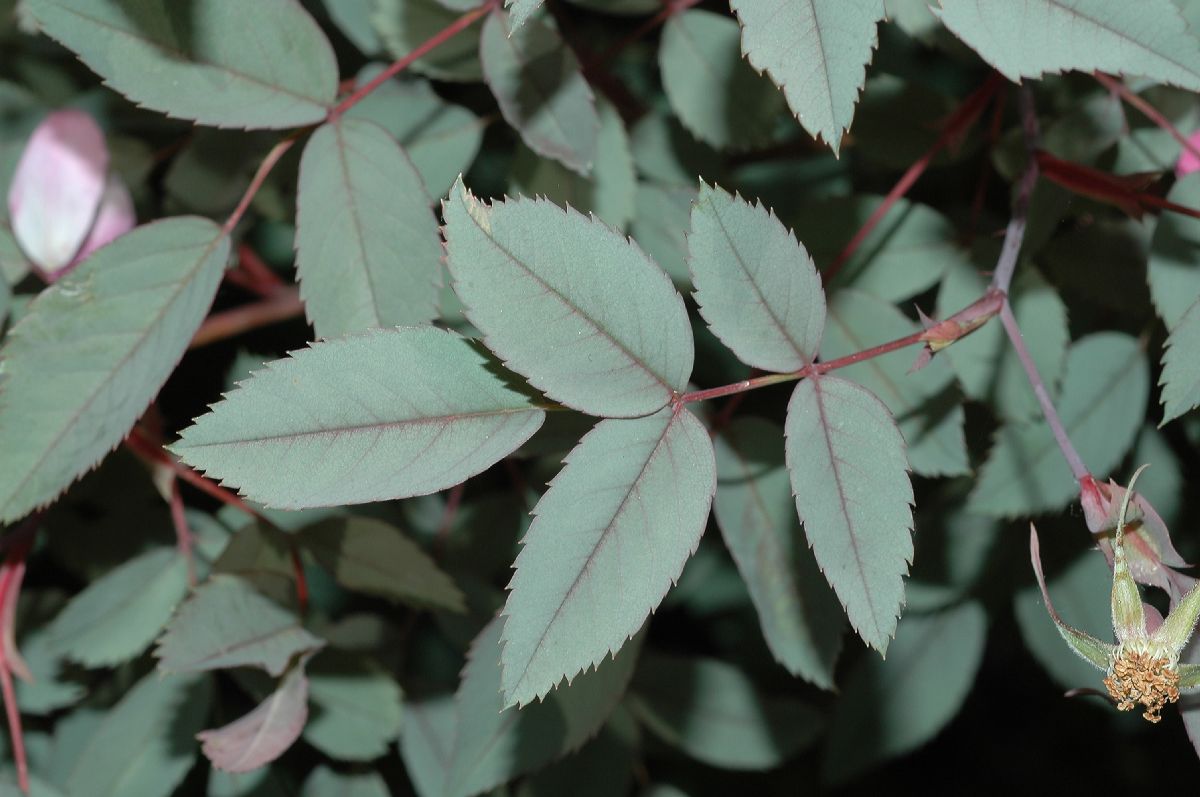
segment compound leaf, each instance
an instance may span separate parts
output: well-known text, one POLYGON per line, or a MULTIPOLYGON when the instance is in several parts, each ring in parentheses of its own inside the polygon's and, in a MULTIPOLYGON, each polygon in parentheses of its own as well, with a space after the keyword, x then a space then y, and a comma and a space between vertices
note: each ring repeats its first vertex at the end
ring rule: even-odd
POLYGON ((543 422, 544 414, 525 393, 510 387, 504 378, 489 370, 489 359, 459 335, 427 326, 381 330, 319 343, 267 365, 186 430, 172 448, 186 462, 240 488, 250 497, 270 506, 293 509, 384 500, 437 492, 484 470, 525 442, 543 422))

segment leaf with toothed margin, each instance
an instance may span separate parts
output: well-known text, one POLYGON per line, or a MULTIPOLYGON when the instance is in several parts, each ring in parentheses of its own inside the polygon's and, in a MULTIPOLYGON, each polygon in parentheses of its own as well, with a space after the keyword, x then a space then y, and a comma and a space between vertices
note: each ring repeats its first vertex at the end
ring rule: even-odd
POLYGON ((279 757, 298 739, 308 717, 308 682, 303 666, 296 666, 283 679, 278 688, 249 713, 222 727, 202 731, 196 735, 205 755, 216 769, 237 773, 249 772, 264 766, 279 757))
POLYGON ((267 365, 186 429, 172 450, 187 463, 241 489, 244 494, 269 506, 288 509, 370 502, 431 493, 453 486, 491 466, 524 443, 543 423, 544 413, 525 392, 513 387, 475 345, 456 334, 429 326, 373 331, 319 343, 267 365))
POLYGON ((579 749, 597 733, 625 693, 637 663, 644 634, 636 635, 614 656, 549 693, 545 700, 520 708, 506 705, 501 690, 501 629, 506 619, 498 616, 481 631, 472 644, 455 699, 456 728, 441 794, 456 797, 480 794, 579 749))
POLYGON ((512 28, 506 14, 490 14, 484 24, 480 42, 480 57, 486 81, 496 99, 503 117, 519 134, 527 146, 540 155, 560 161, 568 168, 585 176, 590 173, 595 160, 600 123, 592 93, 573 52, 550 24, 539 19, 530 19, 518 29, 512 28))
POLYGON ((306 312, 319 337, 328 338, 369 328, 427 323, 436 317, 441 278, 441 246, 434 214, 422 179, 402 148, 383 128, 362 119, 343 119, 318 127, 305 147, 300 166, 296 227, 297 265, 306 312))
MULTIPOLYGON (((1075 342, 1068 351, 1057 409, 1068 438, 1074 443, 1085 465, 1099 478, 1105 478, 1129 449, 1144 419, 1150 391, 1149 365, 1141 344, 1130 336, 1113 332, 1091 334, 1075 342)), ((1039 422, 1021 425, 1009 424, 1000 429, 967 504, 970 511, 995 517, 1009 517, 1059 509, 1078 495, 1079 488, 1047 424, 1039 422)))
POLYGON ((294 656, 314 651, 324 646, 325 642, 302 628, 295 616, 259 593, 246 581, 235 576, 215 573, 179 608, 154 652, 163 673, 185 673, 248 666, 260 667, 276 677, 283 673, 294 656))
POLYGON ((6 459, 0 474, 0 523, 13 521, 48 503, 120 443, 169 376, 210 307, 228 258, 229 238, 210 220, 181 216, 141 226, 93 254, 68 275, 41 293, 8 335, 0 355, 0 448, 6 459))
POLYGON ((876 24, 884 17, 884 0, 730 0, 742 26, 742 50, 754 68, 768 73, 774 82, 782 88, 792 110, 809 133, 826 141, 837 154, 843 133, 850 127, 857 99, 865 79, 865 69, 877 42, 876 24))
POLYGON ((332 47, 308 12, 295 0, 206 0, 202 3, 181 3, 174 0, 30 0, 25 5, 45 33, 74 52, 111 87, 141 106, 175 117, 222 127, 285 129, 321 121, 337 97, 338 70, 332 47))
POLYGON ((1163 367, 1160 383, 1162 388, 1161 397, 1164 415, 1161 426, 1196 407, 1200 402, 1200 301, 1196 301, 1172 330, 1167 341, 1162 363, 1163 367))
POLYGON ((501 680, 505 706, 525 704, 619 649, 658 605, 697 546, 705 526, 716 484, 714 451, 707 430, 687 409, 668 407, 652 416, 635 420, 604 420, 583 437, 534 509, 534 518, 517 559, 505 610, 501 680))
POLYGON ((817 354, 825 324, 826 306, 820 278, 804 248, 769 209, 705 184, 701 188, 691 214, 691 229, 687 239, 689 266, 701 312, 713 331, 744 363, 769 371, 795 371, 811 363, 817 354))
POLYGON ((1089 73, 1096 71, 1136 75, 1190 90, 1200 90, 1200 44, 1171 0, 1144 0, 1134 4, 1119 0, 1025 0, 1018 4, 982 2, 978 0, 939 0, 940 7, 931 9, 952 32, 1011 81, 1020 83, 1022 78, 1040 79, 1044 74, 1076 70, 1089 73))
POLYGON ((602 223, 543 200, 518 199, 486 204, 474 197, 459 180, 444 205, 445 235, 453 288, 466 307, 467 318, 484 334, 484 344, 549 397, 580 411, 605 417, 635 417, 655 412, 685 388, 694 360, 692 332, 682 299, 665 273, 634 244, 602 223))
POLYGON ((819 565, 844 606, 852 625, 864 642, 884 654, 904 602, 904 579, 913 554, 911 505, 913 501, 903 438, 886 406, 866 389, 837 377, 823 376, 800 381, 789 403, 785 426, 787 463, 798 513, 819 565))
POLYGON ((536 11, 541 7, 543 0, 505 0, 505 5, 509 10, 511 22, 511 26, 514 30, 524 24, 531 16, 536 11))

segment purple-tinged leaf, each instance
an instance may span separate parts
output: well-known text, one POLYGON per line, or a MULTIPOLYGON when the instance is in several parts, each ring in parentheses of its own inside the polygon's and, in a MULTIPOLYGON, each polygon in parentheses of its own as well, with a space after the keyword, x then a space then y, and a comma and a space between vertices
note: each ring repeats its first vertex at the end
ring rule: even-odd
POLYGON ((303 730, 308 714, 308 681, 302 667, 297 666, 286 675, 276 691, 249 713, 221 728, 202 731, 196 737, 202 744, 203 752, 216 768, 230 772, 241 773, 257 769, 273 761, 291 746, 303 730))

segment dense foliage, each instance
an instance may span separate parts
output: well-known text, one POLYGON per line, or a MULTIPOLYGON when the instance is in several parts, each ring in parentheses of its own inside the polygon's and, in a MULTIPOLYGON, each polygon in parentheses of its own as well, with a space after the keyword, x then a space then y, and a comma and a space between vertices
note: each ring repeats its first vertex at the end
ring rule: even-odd
POLYGON ((1200 604, 1187 563, 1200 555, 1189 485, 1200 469, 1200 152, 1200 2, 1188 0, 358 0, 0 0, 0 434, 0 691, 8 720, 0 794, 253 797, 272 795, 687 795, 969 788, 1037 777, 1046 788, 1142 789, 1158 772, 1194 773, 1200 734, 1200 644, 1189 644, 1200 604))

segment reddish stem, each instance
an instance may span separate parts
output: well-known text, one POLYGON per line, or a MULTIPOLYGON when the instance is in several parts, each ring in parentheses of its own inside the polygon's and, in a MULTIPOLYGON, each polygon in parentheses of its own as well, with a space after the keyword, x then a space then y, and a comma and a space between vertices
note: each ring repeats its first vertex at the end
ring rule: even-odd
POLYGON ((244 215, 252 201, 277 163, 297 141, 300 132, 295 132, 280 141, 267 153, 238 204, 223 226, 222 231, 226 234, 230 234, 244 215))
POLYGON ((171 482, 169 506, 179 552, 187 564, 188 583, 194 589, 197 584, 196 572, 193 551, 194 538, 187 522, 178 475, 171 482))
POLYGON ((238 265, 237 270, 246 276, 249 280, 249 288, 263 297, 268 297, 287 287, 286 283, 274 272, 250 246, 244 243, 240 243, 237 249, 238 255, 238 265))
POLYGON ((297 317, 303 314, 304 306, 297 287, 285 287, 272 296, 235 308, 212 315, 203 322, 189 345, 190 350, 219 341, 227 339, 260 327, 297 317))
POLYGON ((307 609, 309 598, 309 591, 302 561, 297 546, 292 542, 289 548, 290 558, 292 563, 295 579, 295 587, 297 600, 298 610, 300 614, 304 614, 307 609))
POLYGON ((629 34, 615 43, 598 56, 588 62, 585 66, 585 71, 593 69, 606 64, 627 48, 667 21, 672 16, 698 4, 701 0, 664 0, 662 9, 629 34))
POLYGON ((1200 160, 1200 148, 1193 144, 1160 112, 1122 82, 1106 74, 1096 71, 1094 75, 1095 79, 1112 92, 1118 94, 1126 103, 1135 108, 1162 129, 1168 132, 1185 149, 1200 160))
POLYGON ((946 121, 941 132, 931 147, 907 169, 884 199, 822 275, 824 284, 830 284, 841 269, 895 204, 917 181, 938 153, 952 142, 962 137, 980 115, 1001 84, 1000 76, 993 73, 984 84, 964 100, 946 121))
POLYGON ((10 536, 11 542, 0 573, 0 615, 5 626, 0 631, 3 635, 3 642, 0 646, 0 692, 3 698, 19 787, 24 794, 29 794, 28 763, 20 714, 17 704, 12 676, 15 671, 28 679, 28 668, 16 652, 14 624, 18 597, 25 570, 27 556, 32 547, 40 515, 31 518, 19 529, 10 536))
POLYGON ((434 539, 433 548, 436 559, 441 559, 451 530, 457 515, 465 490, 466 482, 461 482, 450 489, 448 495, 442 518, 434 539))
POLYGON ((189 467, 179 462, 148 437, 141 429, 135 427, 125 440, 125 445, 134 453, 153 462, 166 465, 172 469, 176 476, 217 500, 240 510, 257 519, 271 523, 256 510, 236 495, 207 479, 189 467))

